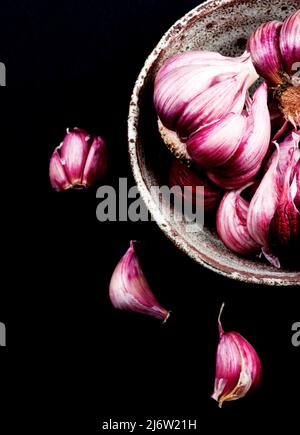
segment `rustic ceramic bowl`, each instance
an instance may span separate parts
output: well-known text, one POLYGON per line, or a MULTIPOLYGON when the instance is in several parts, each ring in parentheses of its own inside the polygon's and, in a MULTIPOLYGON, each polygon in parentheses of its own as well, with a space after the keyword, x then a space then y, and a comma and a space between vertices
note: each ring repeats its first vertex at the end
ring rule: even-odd
POLYGON ((258 259, 246 259, 236 255, 225 247, 218 237, 213 229, 206 227, 201 231, 196 233, 188 232, 185 224, 181 222, 176 222, 168 216, 166 203, 161 206, 150 191, 150 186, 166 184, 166 176, 171 157, 158 134, 156 116, 152 103, 153 83, 156 73, 165 60, 176 53, 196 49, 206 49, 218 51, 225 55, 235 56, 241 54, 245 49, 247 38, 251 32, 262 23, 273 19, 282 20, 299 7, 299 0, 260 0, 211 0, 202 4, 188 13, 173 25, 162 38, 147 60, 137 79, 131 99, 128 123, 128 129, 129 151, 133 173, 142 198, 156 221, 162 230, 177 246, 202 265, 222 275, 239 280, 258 284, 277 285, 300 285, 300 272, 293 270, 278 270, 258 259))

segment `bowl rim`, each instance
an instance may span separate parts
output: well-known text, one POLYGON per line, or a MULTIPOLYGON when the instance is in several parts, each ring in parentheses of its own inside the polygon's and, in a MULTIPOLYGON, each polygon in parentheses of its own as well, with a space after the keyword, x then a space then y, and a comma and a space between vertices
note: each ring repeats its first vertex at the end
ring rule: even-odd
POLYGON ((255 272, 237 271, 233 268, 222 265, 219 267, 213 265, 214 261, 196 249, 192 249, 191 245, 185 240, 182 236, 164 217, 149 191, 141 171, 139 157, 137 150, 139 141, 138 132, 138 124, 140 112, 139 103, 140 99, 140 95, 144 87, 147 76, 153 64, 158 58, 161 52, 172 37, 178 35, 190 21, 194 21, 195 17, 200 18, 213 11, 225 5, 233 4, 238 2, 238 0, 207 0, 186 13, 185 15, 176 21, 162 37, 147 58, 137 78, 131 95, 127 125, 128 125, 128 149, 131 168, 137 187, 142 198, 155 221, 164 234, 181 250, 198 263, 207 268, 223 276, 244 282, 249 283, 273 286, 300 286, 300 273, 294 272, 286 272, 286 275, 281 274, 278 278, 275 273, 266 272, 265 275, 259 275, 255 272))

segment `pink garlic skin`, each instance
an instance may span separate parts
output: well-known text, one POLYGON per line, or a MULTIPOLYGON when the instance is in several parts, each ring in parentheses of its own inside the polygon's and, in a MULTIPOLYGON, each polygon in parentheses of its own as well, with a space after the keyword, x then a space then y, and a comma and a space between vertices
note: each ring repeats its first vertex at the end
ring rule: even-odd
POLYGON ((225 193, 218 209, 216 220, 216 226, 219 237, 228 248, 235 252, 243 255, 247 255, 259 252, 260 246, 250 235, 247 226, 247 217, 249 206, 249 202, 244 199, 241 195, 241 193, 248 185, 238 190, 230 191, 225 193))
POLYGON ((230 401, 237 400, 243 397, 249 392, 254 390, 260 384, 262 371, 260 360, 255 350, 249 342, 237 332, 224 332, 221 324, 220 317, 225 304, 223 304, 221 308, 218 321, 219 325, 219 342, 217 350, 216 365, 216 371, 214 389, 213 393, 211 397, 219 403, 220 409, 225 401, 230 401))
POLYGON ((266 83, 262 83, 256 91, 253 97, 253 101, 248 102, 248 116, 244 114, 246 122, 246 126, 235 153, 222 165, 208 170, 208 176, 213 182, 219 186, 229 190, 233 189, 237 189, 252 181, 259 171, 264 158, 269 148, 271 129, 270 117, 267 104, 267 87, 266 83))
POLYGON ((282 23, 278 21, 271 21, 261 25, 256 31, 252 33, 248 41, 248 50, 251 54, 252 60, 259 75, 266 78, 271 83, 281 83, 281 78, 279 72, 283 70, 280 53, 279 44, 279 37, 282 23))
POLYGON ((280 33, 279 45, 282 59, 285 66, 286 72, 291 75, 295 74, 296 70, 293 69, 293 65, 297 62, 300 62, 300 9, 286 19, 283 24, 280 33))
MULTIPOLYGON (((171 187, 175 186, 179 186, 183 189, 184 187, 189 188, 188 191, 189 191, 188 198, 184 198, 187 200, 191 199, 193 204, 199 201, 204 207, 204 211, 207 212, 212 211, 220 200, 221 192, 220 188, 216 186, 207 178, 205 174, 196 172, 188 168, 177 159, 174 159, 172 162, 169 174, 169 179, 168 183, 171 187), (197 195, 196 188, 198 186, 204 186, 204 197, 197 195)), ((182 194, 183 196, 185 192, 183 190, 182 194)))
POLYGON ((275 141, 276 149, 269 159, 266 165, 266 171, 250 203, 247 219, 247 224, 248 230, 252 238, 261 246, 262 252, 271 264, 279 269, 280 265, 280 254, 282 253, 278 247, 284 247, 295 245, 299 236, 299 214, 297 208, 297 199, 299 182, 297 184, 297 170, 300 159, 300 152, 299 147, 300 135, 295 130, 286 136, 279 145, 275 141))
POLYGON ((158 72, 154 86, 154 104, 160 119, 164 126, 171 130, 177 131, 180 137, 184 138, 195 132, 198 128, 211 122, 230 112, 241 113, 244 105, 247 88, 251 86, 258 77, 254 69, 249 53, 245 53, 238 58, 229 58, 216 53, 204 51, 189 51, 175 56, 167 61, 158 72))
MULTIPOLYGON (((277 145, 276 157, 272 162, 269 168, 261 181, 259 186, 250 202, 247 220, 247 225, 249 233, 254 240, 267 252, 269 247, 268 241, 269 239, 269 226, 277 206, 278 205, 280 188, 277 173, 277 167, 279 159, 279 148, 277 145)), ((278 263, 273 265, 279 267, 278 263)))
POLYGON ((116 267, 111 278, 109 289, 109 297, 114 307, 121 310, 131 311, 149 315, 165 322, 171 313, 163 308, 158 302, 152 292, 141 268, 140 263, 135 251, 135 241, 131 241, 129 248, 116 267))
POLYGON ((77 128, 68 130, 63 142, 55 149, 51 158, 49 171, 51 186, 58 191, 63 191, 74 187, 79 188, 89 187, 99 180, 103 178, 107 169, 107 148, 105 143, 101 137, 95 137, 89 136, 84 130, 77 128))

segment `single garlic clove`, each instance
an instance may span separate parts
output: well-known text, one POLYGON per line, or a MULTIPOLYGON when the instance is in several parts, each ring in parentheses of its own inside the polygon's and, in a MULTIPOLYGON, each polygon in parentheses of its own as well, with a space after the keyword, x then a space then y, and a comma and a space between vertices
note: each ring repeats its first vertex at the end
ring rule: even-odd
POLYGON ((248 41, 248 49, 251 54, 252 60, 257 72, 271 83, 276 84, 281 83, 281 73, 283 69, 282 66, 279 45, 279 37, 282 23, 278 21, 270 21, 257 28, 251 35, 248 41))
POLYGON ((221 187, 229 190, 233 189, 237 189, 252 181, 260 169, 262 162, 269 148, 270 138, 271 132, 270 117, 267 104, 267 87, 266 83, 262 83, 256 91, 253 97, 249 110, 250 112, 247 118, 247 125, 243 136, 237 149, 231 158, 223 165, 208 171, 208 177, 216 184, 221 187))
POLYGON ((84 168, 83 173, 82 180, 82 184, 86 186, 93 185, 97 181, 103 178, 104 174, 106 173, 107 167, 107 148, 106 144, 102 138, 99 136, 94 138, 90 148, 84 168))
POLYGON ((279 147, 276 145, 277 154, 276 159, 273 160, 269 168, 265 174, 259 186, 250 202, 247 220, 247 226, 251 236, 258 244, 264 248, 268 248, 268 242, 269 226, 279 201, 279 195, 280 189, 277 172, 277 167, 279 159, 279 147))
POLYGON ((158 115, 164 126, 171 130, 177 130, 178 120, 184 109, 192 100, 195 96, 202 92, 210 86, 214 77, 214 71, 211 69, 204 71, 196 65, 189 66, 181 66, 183 67, 171 71, 155 82, 154 95, 154 104, 158 115))
POLYGON ((219 328, 219 342, 217 350, 216 367, 216 374, 215 378, 214 391, 211 397, 219 403, 220 408, 225 401, 230 401, 237 400, 245 396, 250 390, 254 390, 259 384, 261 379, 261 365, 260 360, 255 350, 249 342, 237 332, 224 332, 222 326, 220 318, 224 305, 223 303, 220 311, 218 320, 219 328))
POLYGON ((217 186, 213 185, 204 173, 194 171, 183 164, 178 159, 173 159, 169 174, 169 187, 178 186, 183 189, 181 197, 188 201, 191 200, 193 204, 199 203, 204 206, 204 211, 207 212, 211 211, 216 206, 220 199, 221 191, 217 186), (204 196, 198 194, 196 188, 198 186, 204 186, 204 196))
POLYGON ((207 168, 221 165, 227 162, 233 155, 238 147, 245 130, 246 124, 246 118, 242 115, 230 113, 218 120, 208 125, 201 128, 187 140, 187 152, 195 163, 200 167, 207 168))
MULTIPOLYGON (((300 135, 297 131, 293 131, 288 133, 278 145, 279 147, 279 157, 276 149, 268 160, 264 168, 264 174, 268 170, 274 159, 275 161, 278 157, 277 171, 278 181, 280 188, 282 188, 284 181, 286 172, 290 164, 290 150, 297 150, 300 142, 300 135)), ((296 152, 294 155, 296 160, 296 152)))
POLYGON ((260 246, 250 235, 247 226, 247 217, 249 206, 249 202, 244 199, 241 195, 242 191, 250 185, 246 185, 245 187, 235 191, 230 191, 225 193, 218 209, 216 220, 217 231, 220 238, 226 246, 235 252, 243 255, 247 255, 252 253, 259 252, 260 246))
POLYGON ((298 10, 291 15, 285 20, 283 24, 280 32, 279 45, 281 54, 285 67, 286 72, 290 75, 295 74, 299 68, 299 66, 294 65, 300 62, 300 10, 298 10))
POLYGON ((70 188, 72 186, 67 176, 64 166, 64 162, 61 158, 60 154, 60 150, 61 146, 60 146, 55 149, 50 161, 50 166, 49 170, 50 180, 52 186, 55 190, 60 191, 66 190, 70 188))
POLYGON ((111 278, 109 289, 109 293, 110 299, 114 307, 118 309, 136 312, 148 315, 164 321, 166 321, 170 314, 170 312, 163 308, 158 302, 152 292, 141 268, 139 260, 135 251, 135 241, 131 241, 129 248, 116 267, 111 278))
POLYGON ((289 161, 289 165, 286 171, 282 188, 278 204, 270 224, 269 235, 270 242, 269 243, 273 252, 279 256, 288 256, 290 250, 292 252, 293 248, 299 246, 300 242, 300 213, 294 201, 296 196, 296 192, 297 188, 296 183, 296 169, 298 172, 298 167, 300 163, 299 149, 295 150, 291 149, 289 161), (296 162, 294 155, 298 155, 298 159, 296 162))
POLYGON ((65 163, 65 170, 69 180, 73 186, 82 186, 82 178, 84 166, 86 162, 87 157, 90 146, 89 142, 89 138, 87 134, 84 130, 77 128, 72 129, 68 129, 61 148, 61 156, 65 163))

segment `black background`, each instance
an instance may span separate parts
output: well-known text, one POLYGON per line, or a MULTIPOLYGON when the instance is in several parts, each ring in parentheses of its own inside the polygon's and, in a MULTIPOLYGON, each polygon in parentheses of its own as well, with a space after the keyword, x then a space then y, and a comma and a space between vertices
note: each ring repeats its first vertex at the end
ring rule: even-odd
POLYGON ((129 177, 129 185, 134 185, 127 156, 126 123, 130 95, 137 75, 146 57, 170 25, 200 1, 147 0, 113 1, 61 1, 57 6, 51 1, 2 3, 0 24, 1 58, 7 68, 7 86, 1 88, 2 210, 2 287, 0 295, 0 320, 7 326, 7 347, 0 349, 2 379, 0 433, 14 433, 16 428, 38 428, 41 434, 51 427, 54 432, 73 433, 73 428, 80 428, 80 433, 96 433, 105 418, 138 420, 142 424, 146 418, 197 418, 201 433, 209 433, 217 427, 224 432, 242 431, 244 426, 265 427, 268 432, 280 422, 287 426, 297 424, 299 405, 299 349, 291 345, 291 324, 300 320, 298 288, 267 288, 244 284, 223 278, 201 267, 175 248, 154 223, 101 223, 96 220, 96 189, 58 194, 49 187, 48 166, 52 151, 61 141, 67 126, 78 126, 104 136, 110 148, 110 171, 105 182, 116 186, 119 177, 129 177), (256 393, 236 402, 227 403, 221 411, 210 397, 213 388, 217 339, 217 314, 223 300, 226 304, 223 319, 224 329, 238 331, 250 341, 260 355, 264 371, 262 385, 256 393), (148 280, 163 305, 172 310, 172 315, 166 325, 143 316, 115 311, 108 300, 108 285, 114 267, 127 248, 130 239, 141 240, 141 257, 148 280), (9 422, 9 429, 4 430, 4 418, 9 422))

